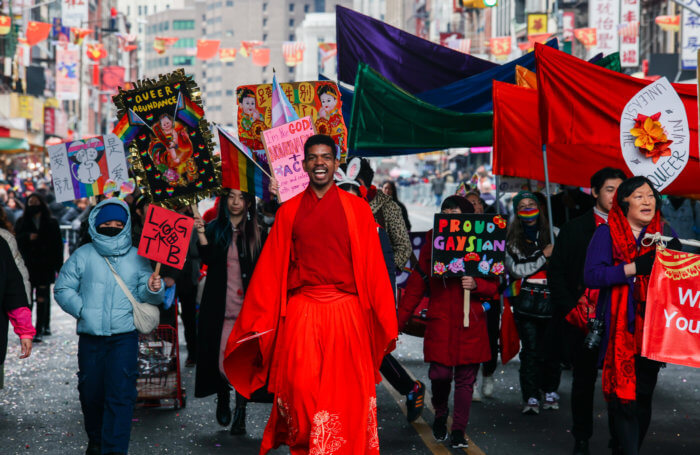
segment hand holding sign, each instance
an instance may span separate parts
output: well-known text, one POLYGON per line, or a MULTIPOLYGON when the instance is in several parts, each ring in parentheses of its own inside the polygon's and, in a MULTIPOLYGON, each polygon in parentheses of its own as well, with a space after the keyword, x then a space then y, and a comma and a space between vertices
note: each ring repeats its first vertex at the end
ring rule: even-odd
POLYGON ((148 209, 138 250, 139 255, 155 261, 181 270, 184 265, 194 224, 194 219, 151 204, 148 209))

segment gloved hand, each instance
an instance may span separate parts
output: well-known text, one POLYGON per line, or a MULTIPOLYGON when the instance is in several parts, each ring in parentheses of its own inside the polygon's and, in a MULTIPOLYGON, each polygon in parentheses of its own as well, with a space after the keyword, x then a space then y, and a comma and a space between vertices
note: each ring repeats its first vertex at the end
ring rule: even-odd
POLYGON ((636 275, 650 275, 651 273, 655 258, 655 249, 643 255, 638 257, 634 261, 636 269, 636 275))

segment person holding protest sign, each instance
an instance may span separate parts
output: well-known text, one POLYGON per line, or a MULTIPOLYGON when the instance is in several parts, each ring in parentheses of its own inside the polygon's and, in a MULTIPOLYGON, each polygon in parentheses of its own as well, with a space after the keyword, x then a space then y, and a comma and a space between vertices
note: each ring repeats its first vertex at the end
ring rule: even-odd
MULTIPOLYGON (((195 217, 195 228, 198 235, 201 260, 207 267, 207 277, 200 306, 197 340, 197 365, 195 381, 195 397, 203 397, 217 393, 217 421, 224 427, 231 423, 230 396, 230 386, 223 369, 223 360, 226 343, 242 307, 246 291, 265 239, 265 233, 258 224, 255 198, 252 194, 229 188, 226 195, 222 196, 218 205, 217 217, 205 227, 202 217, 195 217)), ((240 435, 246 433, 245 423, 247 399, 237 392, 234 416, 230 434, 240 435)))
POLYGON ((260 453, 264 454, 285 443, 293 454, 320 453, 331 448, 338 454, 377 454, 379 450, 377 427, 375 384, 381 380, 377 370, 385 354, 393 349, 397 335, 394 299, 382 254, 374 218, 366 202, 337 188, 332 179, 339 164, 332 138, 321 134, 309 137, 305 143, 303 167, 309 176, 310 184, 306 190, 282 204, 258 263, 240 314, 229 339, 224 366, 227 376, 236 390, 246 397, 266 385, 274 395, 272 412, 264 433, 260 453))
POLYGON ((607 222, 597 228, 588 247, 584 271, 584 282, 587 287, 600 290, 596 312, 597 325, 604 325, 604 329, 597 333, 603 365, 603 391, 608 405, 609 423, 611 434, 610 446, 615 454, 634 455, 638 454, 650 423, 652 398, 661 364, 641 356, 646 296, 649 280, 656 254, 655 245, 642 242, 645 234, 660 233, 674 238, 667 247, 681 251, 681 246, 672 228, 661 219, 661 196, 646 177, 636 176, 621 183, 617 190, 607 222))
POLYGON ((50 323, 51 304, 50 287, 54 282, 57 274, 63 264, 63 242, 57 220, 52 216, 44 197, 37 193, 32 193, 27 199, 27 207, 23 216, 18 219, 15 228, 17 243, 29 273, 30 281, 36 302, 36 331, 35 342, 41 342, 43 336, 51 336, 50 323))
MULTIPOLYGON (((437 441, 447 440, 448 400, 453 379, 455 384, 453 423, 450 436, 452 448, 468 448, 464 430, 468 424, 474 386, 480 364, 491 359, 486 316, 489 305, 483 301, 495 297, 498 291, 498 278, 476 278, 469 276, 458 278, 442 278, 435 275, 430 278, 415 269, 408 279, 406 290, 399 306, 399 328, 405 327, 428 287, 430 291, 430 301, 428 307, 428 319, 424 340, 424 361, 430 363, 429 375, 433 394, 432 403, 435 409, 435 419, 432 432, 437 441), (461 323, 464 319, 464 290, 470 290, 469 324, 467 328, 461 323)), ((446 214, 475 213, 472 204, 463 197, 454 195, 446 198, 442 203, 441 212, 446 214)), ((419 256, 420 270, 432 270, 431 262, 433 243, 432 229, 427 235, 419 256)))
POLYGON ((113 197, 96 205, 89 218, 89 231, 92 241, 76 250, 61 269, 54 291, 56 301, 62 309, 77 319, 78 347, 78 387, 88 441, 87 455, 106 453, 126 454, 128 449, 133 411, 137 395, 136 382, 138 374, 138 333, 134 324, 132 300, 159 306, 163 299, 163 285, 161 277, 153 272, 148 260, 138 255, 131 241, 131 218, 126 203, 113 197), (124 288, 132 295, 126 295, 124 288))
POLYGON ((516 280, 521 286, 519 294, 511 299, 518 332, 522 345, 520 356, 521 363, 519 375, 522 396, 524 401, 523 414, 536 415, 540 413, 540 390, 545 393, 544 409, 559 409, 559 396, 557 392, 560 380, 560 366, 558 356, 554 352, 556 346, 557 324, 552 321, 553 309, 546 275, 549 259, 553 250, 548 221, 542 212, 536 195, 528 191, 520 191, 513 199, 513 205, 516 215, 508 227, 507 235, 506 266, 512 280, 516 280))
POLYGON ((571 403, 573 421, 572 434, 575 440, 574 455, 584 455, 590 453, 588 448, 593 429, 593 407, 595 384, 598 376, 597 357, 598 349, 589 349, 584 346, 584 340, 588 331, 588 321, 595 317, 595 306, 598 294, 597 290, 587 289, 583 282, 583 272, 587 248, 595 230, 600 225, 606 223, 618 187, 627 177, 621 169, 606 167, 593 174, 590 179, 591 191, 596 200, 595 206, 583 215, 568 222, 562 226, 553 250, 547 275, 555 308, 555 317, 565 320, 566 344, 572 355, 573 380, 572 384, 571 403))

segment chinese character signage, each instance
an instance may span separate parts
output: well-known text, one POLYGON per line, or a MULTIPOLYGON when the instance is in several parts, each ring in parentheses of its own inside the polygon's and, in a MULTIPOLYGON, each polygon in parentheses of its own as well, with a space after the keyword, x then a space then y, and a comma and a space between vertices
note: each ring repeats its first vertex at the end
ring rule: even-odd
MULTIPOLYGON (((697 68, 697 51, 700 47, 700 16, 694 14, 685 8, 683 8, 681 18, 682 22, 681 59, 682 69, 687 70, 693 70, 697 68)), ((692 6, 696 5, 696 0, 680 0, 685 4, 692 6)))
POLYGON ((60 45, 56 47, 56 79, 55 83, 56 89, 56 98, 61 101, 66 100, 78 100, 79 96, 79 46, 72 44, 60 45))
POLYGON ((60 203, 82 198, 104 194, 106 187, 119 187, 124 181, 128 180, 128 172, 123 144, 115 134, 108 134, 59 144, 47 147, 56 200, 60 203))
POLYGON ((508 57, 511 53, 511 48, 512 40, 510 36, 503 37, 495 37, 490 39, 491 54, 496 57, 508 57))
POLYGON ((596 46, 589 50, 589 56, 593 56, 601 52, 607 55, 611 53, 619 51, 618 29, 620 14, 620 0, 589 0, 589 27, 596 29, 597 33, 596 46))
POLYGON ((530 13, 527 18, 528 22, 527 32, 528 36, 532 35, 536 35, 540 34, 547 33, 548 29, 548 15, 545 13, 530 13))
POLYGON ((88 17, 88 0, 62 0, 62 25, 65 27, 73 27, 80 28, 87 25, 88 17))
POLYGON ((568 11, 563 13, 563 37, 564 41, 573 41, 574 37, 575 21, 575 12, 568 11))
POLYGON ((640 65, 639 51, 640 4, 641 0, 621 0, 621 4, 620 31, 619 35, 620 45, 620 58, 622 67, 636 67, 640 65))

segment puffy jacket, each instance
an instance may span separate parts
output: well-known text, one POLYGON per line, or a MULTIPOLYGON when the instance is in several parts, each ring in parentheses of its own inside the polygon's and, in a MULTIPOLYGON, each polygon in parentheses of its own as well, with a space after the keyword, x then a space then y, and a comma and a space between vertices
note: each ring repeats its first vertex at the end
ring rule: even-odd
POLYGON ((111 237, 96 233, 95 219, 101 208, 108 204, 119 204, 129 213, 127 205, 122 201, 114 199, 108 199, 97 205, 89 216, 89 231, 92 241, 75 251, 61 269, 54 291, 55 298, 62 309, 77 319, 77 333, 102 336, 130 332, 135 330, 132 304, 119 286, 104 258, 107 258, 128 287, 135 299, 141 302, 158 305, 163 301, 164 283, 158 293, 151 292, 147 285, 149 277, 153 272, 148 260, 137 255, 137 249, 132 247, 130 214, 123 229, 117 236, 111 237))

